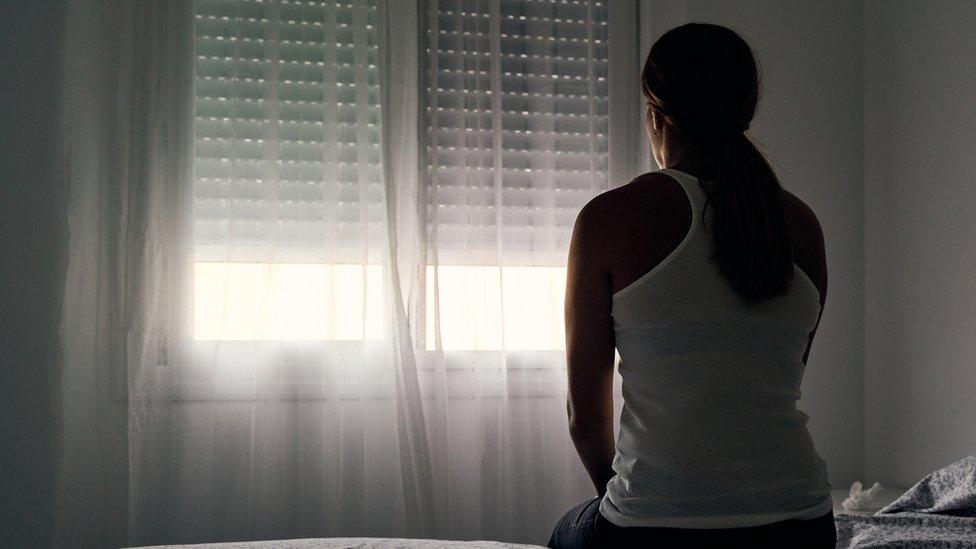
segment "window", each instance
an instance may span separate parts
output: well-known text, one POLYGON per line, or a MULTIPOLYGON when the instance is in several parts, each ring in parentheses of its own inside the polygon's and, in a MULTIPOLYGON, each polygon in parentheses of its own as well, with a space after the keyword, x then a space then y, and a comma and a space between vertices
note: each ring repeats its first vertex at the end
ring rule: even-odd
POLYGON ((379 250, 382 236, 382 207, 379 88, 377 66, 377 2, 373 0, 343 2, 321 1, 197 0, 195 6, 196 55, 195 70, 195 335, 197 339, 241 340, 318 339, 352 339, 378 336, 381 326, 379 250), (373 314, 362 315, 362 307, 348 307, 366 299, 373 314))
MULTIPOLYGON (((577 212, 590 198, 608 186, 608 79, 607 6, 604 2, 581 0, 441 0, 428 3, 426 43, 427 211, 428 240, 438 261, 427 280, 436 277, 444 349, 564 349, 562 314, 566 251, 577 212)), ((428 283, 428 311, 434 310, 433 285, 428 283)), ((428 349, 434 344, 428 333, 428 349)))
MULTIPOLYGON (((282 0, 196 0, 195 135, 195 335, 198 340, 362 340, 382 337, 382 281, 383 195, 378 61, 378 0, 320 1, 282 0)), ((576 215, 586 201, 609 186, 609 55, 607 2, 594 0, 429 0, 421 3, 422 66, 421 155, 426 164, 422 188, 429 263, 426 282, 426 347, 450 350, 554 350, 564 348, 562 317, 566 251, 576 215), (433 340, 437 322, 442 340, 433 340)))

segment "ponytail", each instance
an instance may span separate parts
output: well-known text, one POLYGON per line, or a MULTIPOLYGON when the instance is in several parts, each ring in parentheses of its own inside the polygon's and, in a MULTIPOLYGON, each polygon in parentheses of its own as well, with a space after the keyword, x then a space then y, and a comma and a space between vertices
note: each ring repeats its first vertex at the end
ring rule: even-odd
POLYGON ((703 210, 711 204, 713 215, 708 227, 713 241, 712 259, 738 295, 747 302, 754 303, 786 293, 793 278, 793 253, 782 190, 778 179, 764 156, 745 134, 757 108, 760 87, 758 69, 752 49, 737 33, 725 27, 706 23, 688 23, 667 31, 653 44, 641 74, 641 87, 649 108, 662 119, 669 135, 694 152, 702 161, 700 180, 707 197, 703 210))
POLYGON ((754 303, 786 293, 793 278, 793 250, 780 183, 764 156, 744 133, 735 133, 722 140, 701 176, 707 195, 705 209, 711 202, 713 214, 709 228, 712 237, 713 249, 711 257, 734 290, 747 302, 754 303))

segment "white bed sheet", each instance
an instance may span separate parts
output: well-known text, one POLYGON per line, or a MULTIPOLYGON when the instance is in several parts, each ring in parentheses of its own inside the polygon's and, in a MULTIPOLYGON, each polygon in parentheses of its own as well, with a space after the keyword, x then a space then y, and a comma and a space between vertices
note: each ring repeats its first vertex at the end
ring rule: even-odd
POLYGON ((470 549, 546 549, 541 546, 487 541, 432 540, 424 539, 356 537, 358 538, 315 538, 238 542, 211 543, 205 544, 145 546, 141 549, 186 548, 209 549, 447 549, 451 548, 470 549))

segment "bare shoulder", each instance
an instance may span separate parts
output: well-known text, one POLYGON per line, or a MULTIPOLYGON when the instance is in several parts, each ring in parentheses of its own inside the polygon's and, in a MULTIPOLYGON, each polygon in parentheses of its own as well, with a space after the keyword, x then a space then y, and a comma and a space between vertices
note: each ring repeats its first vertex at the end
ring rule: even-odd
POLYGON ((797 196, 784 188, 783 190, 784 200, 784 204, 786 208, 788 220, 794 233, 794 240, 799 243, 806 243, 817 240, 822 241, 823 237, 822 228, 819 220, 815 213, 807 203, 797 196))
POLYGON ((628 183, 614 189, 621 198, 630 199, 637 195, 648 196, 658 196, 663 193, 676 189, 680 190, 682 186, 670 176, 664 173, 655 171, 643 173, 631 179, 628 183))
POLYGON ((827 270, 823 232, 818 218, 809 205, 792 193, 783 188, 788 221, 791 227, 794 252, 794 261, 807 275, 814 282, 821 294, 821 303, 825 301, 827 286, 827 270))
POLYGON ((649 206, 665 204, 670 196, 684 196, 683 191, 678 183, 664 173, 648 172, 635 177, 625 184, 603 192, 591 199, 582 209, 578 218, 578 223, 583 223, 590 227, 609 227, 618 226, 621 220, 635 214, 647 216, 649 206))
POLYGON ((687 199, 681 185, 668 175, 657 172, 647 172, 634 177, 628 183, 603 192, 594 197, 583 207, 578 216, 576 231, 585 233, 604 243, 618 241, 617 237, 626 237, 648 223, 660 222, 667 223, 681 203, 687 203, 687 199))
POLYGON ((680 183, 665 174, 649 172, 635 177, 625 184, 603 192, 591 199, 582 209, 577 218, 571 247, 575 248, 574 257, 586 257, 587 261, 595 262, 610 270, 620 270, 622 258, 636 257, 647 251, 648 247, 655 249, 659 242, 674 231, 668 229, 675 221, 676 212, 682 212, 680 204, 688 202, 680 183))

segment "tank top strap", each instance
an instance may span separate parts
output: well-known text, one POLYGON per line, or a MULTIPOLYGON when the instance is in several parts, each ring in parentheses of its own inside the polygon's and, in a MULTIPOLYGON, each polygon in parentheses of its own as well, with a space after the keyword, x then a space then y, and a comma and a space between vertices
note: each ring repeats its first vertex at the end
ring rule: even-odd
POLYGON ((681 171, 670 168, 666 168, 658 171, 669 176, 680 184, 684 190, 691 204, 692 210, 692 231, 697 232, 704 231, 705 226, 709 224, 711 215, 703 210, 707 198, 704 190, 696 177, 681 171))
POLYGON ((678 182, 684 189, 696 211, 699 212, 704 203, 705 195, 697 178, 684 172, 671 168, 659 169, 659 172, 666 174, 678 182))

